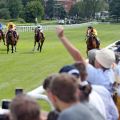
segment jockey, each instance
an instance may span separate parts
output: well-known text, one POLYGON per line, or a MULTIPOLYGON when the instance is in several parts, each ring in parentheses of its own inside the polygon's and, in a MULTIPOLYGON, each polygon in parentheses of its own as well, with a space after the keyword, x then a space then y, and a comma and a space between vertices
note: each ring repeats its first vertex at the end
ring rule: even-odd
POLYGON ((39 31, 43 33, 43 29, 41 25, 38 25, 37 28, 39 30, 41 30, 39 31))
POLYGON ((39 25, 35 28, 38 30, 42 33, 44 39, 44 36, 43 29, 41 25, 39 25))
POLYGON ((2 37, 4 35, 2 30, 3 28, 2 24, 0 22, 0 32, 2 33, 2 37))
POLYGON ((3 27, 1 23, 0 24, 0 33, 2 36, 2 38, 5 46, 4 34, 2 28, 3 30, 3 27))
POLYGON ((96 37, 97 37, 97 30, 91 26, 88 26, 87 33, 86 31, 86 35, 88 38, 91 34, 92 35, 96 37))
POLYGON ((14 23, 10 22, 9 22, 7 26, 7 30, 8 28, 7 34, 12 31, 14 35, 15 38, 17 38, 17 36, 16 27, 14 23))
POLYGON ((0 30, 4 29, 3 28, 2 24, 0 22, 0 30))
POLYGON ((87 40, 90 36, 94 36, 98 42, 98 44, 100 44, 100 40, 99 39, 97 36, 98 36, 97 31, 96 29, 91 26, 88 26, 87 33, 86 31, 87 40))

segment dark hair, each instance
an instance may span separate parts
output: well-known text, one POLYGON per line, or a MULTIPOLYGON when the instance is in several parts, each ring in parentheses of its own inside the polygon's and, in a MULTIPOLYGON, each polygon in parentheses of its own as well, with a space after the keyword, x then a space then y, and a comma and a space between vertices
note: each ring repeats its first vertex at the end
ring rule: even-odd
POLYGON ((59 116, 59 112, 58 112, 56 110, 49 112, 49 113, 47 117, 47 120, 57 120, 59 116))
POLYGON ((81 81, 85 81, 87 76, 86 66, 81 62, 77 62, 73 64, 79 71, 80 75, 81 81))
POLYGON ((88 26, 89 29, 93 29, 93 27, 92 26, 88 26))
POLYGON ((79 85, 80 93, 80 100, 81 102, 88 101, 89 101, 89 94, 91 93, 92 89, 91 85, 89 84, 83 86, 79 85))
POLYGON ((44 79, 43 86, 43 87, 46 91, 49 87, 50 83, 52 80, 57 74, 54 74, 50 75, 44 79))
POLYGON ((117 64, 119 63, 120 59, 120 52, 115 52, 115 60, 117 64))
POLYGON ((11 117, 12 115, 13 120, 39 120, 40 118, 40 108, 36 101, 37 100, 35 100, 29 96, 22 94, 18 95, 17 95, 12 101, 10 105, 11 117))
POLYGON ((78 88, 78 82, 77 78, 76 78, 72 75, 67 74, 63 73, 60 74, 53 78, 53 79, 50 85, 50 90, 52 93, 53 94, 57 96, 61 101, 69 103, 74 102, 77 100, 76 92, 78 88))

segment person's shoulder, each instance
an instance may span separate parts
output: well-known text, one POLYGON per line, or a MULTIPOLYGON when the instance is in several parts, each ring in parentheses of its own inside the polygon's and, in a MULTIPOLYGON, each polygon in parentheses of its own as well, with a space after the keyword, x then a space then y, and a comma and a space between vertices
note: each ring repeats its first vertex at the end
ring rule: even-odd
POLYGON ((95 120, 92 114, 90 113, 92 113, 88 108, 86 105, 87 104, 79 103, 75 105, 74 105, 60 113, 60 115, 58 119, 59 120, 75 120, 73 119, 80 120, 84 120, 82 119, 87 120, 89 119, 90 120, 95 120))

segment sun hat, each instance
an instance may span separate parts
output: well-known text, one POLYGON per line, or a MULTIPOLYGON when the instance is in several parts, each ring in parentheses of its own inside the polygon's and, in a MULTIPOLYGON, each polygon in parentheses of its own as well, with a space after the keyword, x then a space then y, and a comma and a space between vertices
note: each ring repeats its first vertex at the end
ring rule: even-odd
POLYGON ((111 68, 111 66, 115 61, 115 54, 112 50, 106 48, 96 51, 96 55, 95 58, 99 64, 100 64, 105 68, 111 68))
POLYGON ((74 65, 66 65, 62 67, 59 71, 59 73, 67 73, 71 75, 73 75, 78 78, 79 76, 80 78, 80 74, 77 68, 76 69, 74 65))

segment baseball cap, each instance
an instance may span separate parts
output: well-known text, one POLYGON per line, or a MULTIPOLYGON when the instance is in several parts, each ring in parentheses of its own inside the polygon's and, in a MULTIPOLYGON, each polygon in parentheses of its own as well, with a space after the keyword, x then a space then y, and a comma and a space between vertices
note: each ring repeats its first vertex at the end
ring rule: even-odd
POLYGON ((77 68, 76 69, 74 65, 66 65, 62 67, 59 71, 59 73, 67 73, 71 75, 73 75, 78 78, 80 77, 80 73, 77 68))

